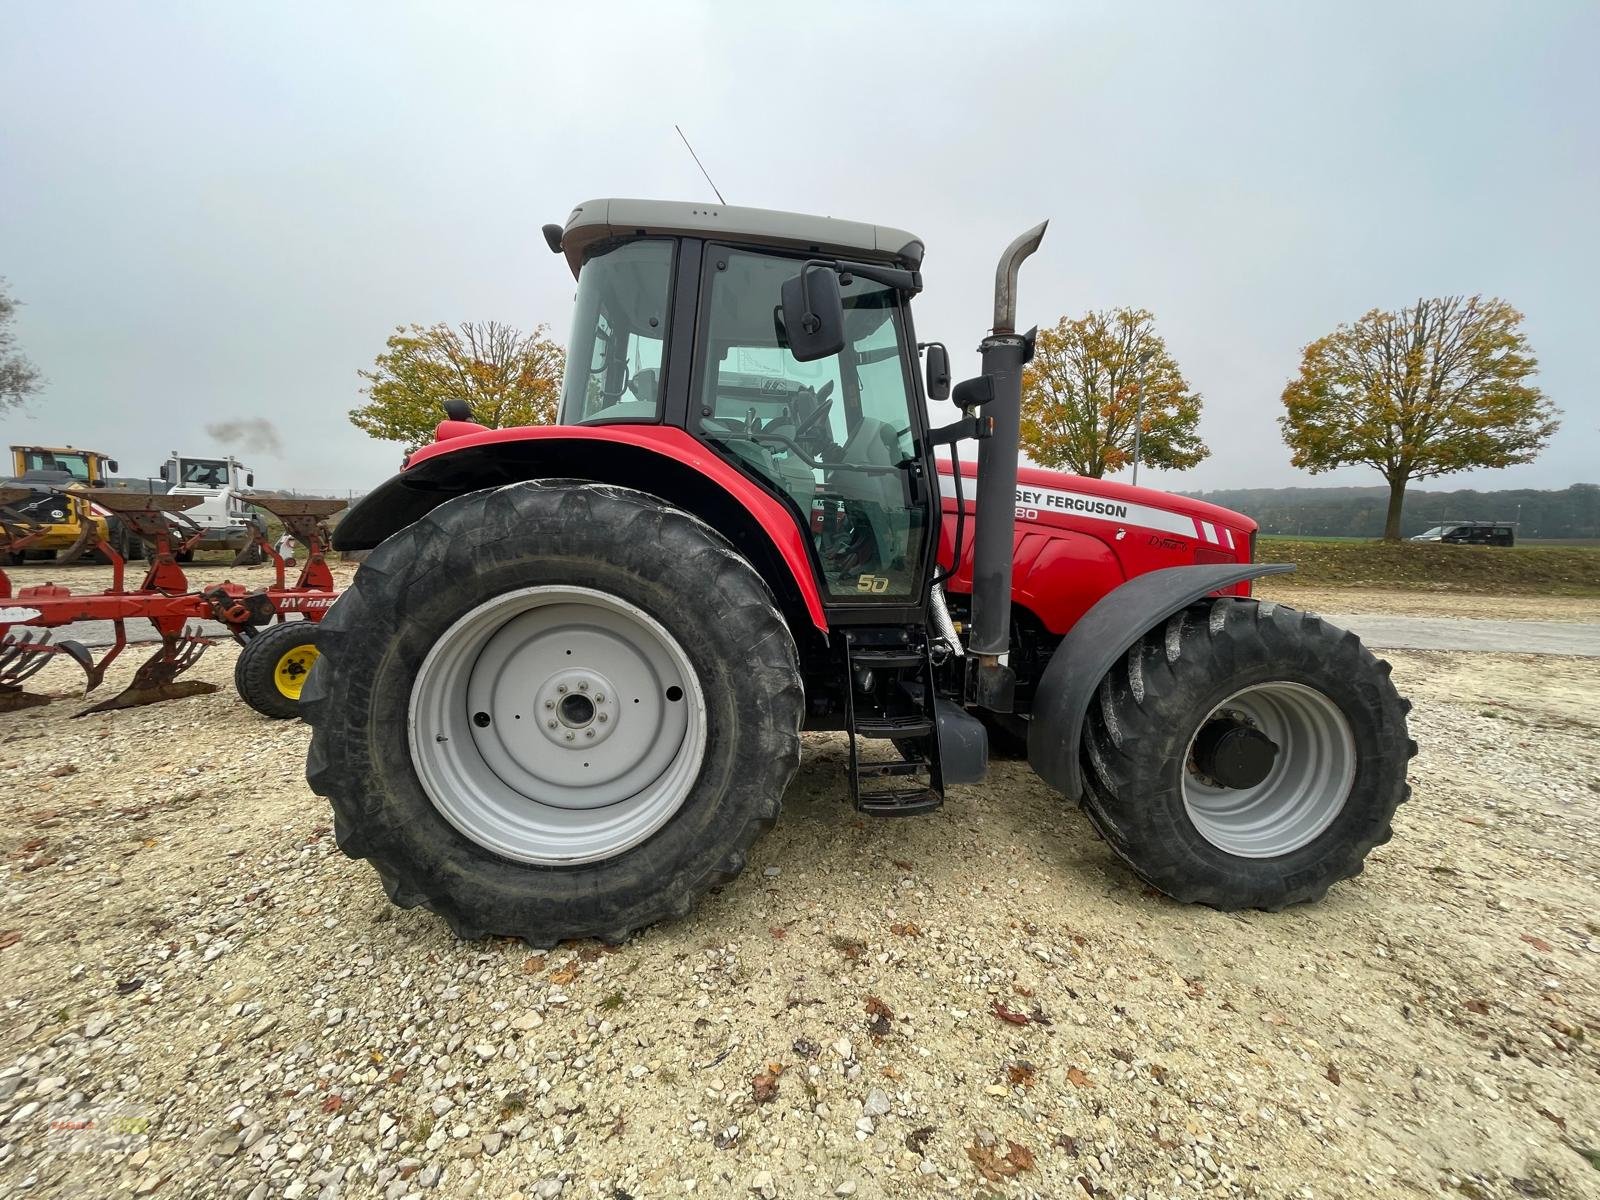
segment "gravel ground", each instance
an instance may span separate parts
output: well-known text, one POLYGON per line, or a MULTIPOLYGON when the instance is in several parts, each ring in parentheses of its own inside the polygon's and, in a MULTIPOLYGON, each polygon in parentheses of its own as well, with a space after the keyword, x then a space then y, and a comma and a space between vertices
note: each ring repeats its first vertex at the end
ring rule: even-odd
POLYGON ((1511 620, 1563 621, 1591 623, 1600 621, 1600 597, 1588 597, 1474 594, 1444 590, 1302 587, 1294 584, 1292 575, 1269 577, 1257 583, 1255 594, 1300 608, 1326 612, 1511 620))
MULTIPOLYGON (((892 823, 855 818, 844 801, 843 742, 815 735, 780 822, 740 879, 684 920, 650 930, 617 949, 582 943, 540 956, 509 940, 461 944, 431 915, 389 907, 369 869, 337 854, 324 804, 303 785, 304 727, 260 720, 231 695, 232 646, 210 651, 197 674, 225 686, 219 694, 74 721, 72 701, 0 718, 0 965, 0 1194, 281 1197, 1041 1196, 1600 1196, 1600 885, 1600 662, 1561 658, 1396 652, 1396 682, 1415 699, 1416 794, 1365 874, 1318 905, 1271 916, 1184 908, 1147 893, 1021 763, 999 763, 984 786, 956 789, 937 815, 892 823)), ((54 665, 43 690, 75 682, 54 665)))

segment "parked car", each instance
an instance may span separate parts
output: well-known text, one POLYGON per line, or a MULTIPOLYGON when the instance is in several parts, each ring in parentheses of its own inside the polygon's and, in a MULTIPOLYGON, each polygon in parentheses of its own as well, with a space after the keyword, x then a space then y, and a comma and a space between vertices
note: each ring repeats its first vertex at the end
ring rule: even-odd
POLYGON ((1409 539, 1413 541, 1479 545, 1512 546, 1515 540, 1515 522, 1454 521, 1433 527, 1409 539))

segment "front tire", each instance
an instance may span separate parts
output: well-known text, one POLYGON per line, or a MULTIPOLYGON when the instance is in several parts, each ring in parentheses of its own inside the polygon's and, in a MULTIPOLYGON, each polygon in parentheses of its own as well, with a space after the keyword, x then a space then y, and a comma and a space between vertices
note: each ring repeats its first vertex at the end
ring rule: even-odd
POLYGON ((614 941, 666 917, 685 915, 701 894, 740 872, 752 841, 773 824, 799 758, 803 697, 794 642, 763 581, 717 532, 644 492, 571 481, 533 481, 456 497, 378 546, 321 624, 318 665, 303 694, 303 715, 313 728, 307 779, 332 804, 340 849, 372 863, 394 903, 434 910, 462 937, 511 934, 540 947, 582 936, 614 941))
POLYGON ((1405 772, 1417 746, 1406 735, 1407 702, 1396 693, 1388 669, 1351 634, 1284 606, 1237 599, 1223 599, 1185 609, 1135 643, 1103 680, 1090 707, 1082 744, 1086 813, 1110 847, 1146 881, 1175 899, 1226 909, 1276 909, 1321 897, 1333 883, 1358 874, 1370 849, 1390 840, 1392 815, 1409 794, 1405 772))

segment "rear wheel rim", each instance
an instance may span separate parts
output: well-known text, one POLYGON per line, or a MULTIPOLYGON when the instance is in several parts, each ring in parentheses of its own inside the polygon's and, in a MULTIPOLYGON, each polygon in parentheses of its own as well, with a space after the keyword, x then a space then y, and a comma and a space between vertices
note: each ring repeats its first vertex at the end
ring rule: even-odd
POLYGON ((1322 691, 1297 682, 1273 681, 1241 689, 1216 706, 1197 727, 1186 752, 1182 788, 1186 813, 1197 831, 1214 847, 1243 858, 1278 858, 1308 845, 1328 829, 1343 810, 1354 784, 1357 756, 1350 724, 1336 703, 1322 691), (1270 771, 1256 786, 1228 788, 1202 774, 1196 764, 1195 743, 1202 728, 1216 720, 1238 721, 1265 734, 1279 749, 1270 771))
POLYGON ((583 587, 543 586, 511 591, 477 606, 455 622, 432 647, 417 674, 410 698, 408 740, 420 782, 436 809, 461 835, 505 858, 537 865, 578 865, 614 857, 652 837, 677 812, 698 777, 706 745, 706 710, 699 679, 678 641, 648 613, 615 595, 583 587))

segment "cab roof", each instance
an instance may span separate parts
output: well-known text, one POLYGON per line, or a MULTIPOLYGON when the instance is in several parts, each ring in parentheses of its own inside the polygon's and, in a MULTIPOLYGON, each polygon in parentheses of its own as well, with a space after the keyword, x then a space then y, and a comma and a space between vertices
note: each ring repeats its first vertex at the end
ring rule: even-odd
POLYGON ((69 446, 27 445, 13 445, 8 448, 13 452, 38 452, 68 454, 86 454, 101 458, 108 458, 112 456, 104 452, 69 446))
POLYGON ((585 201, 575 208, 564 226, 560 247, 576 277, 588 250, 598 243, 618 238, 655 235, 700 237, 888 262, 916 270, 920 266, 925 246, 917 236, 900 229, 833 218, 746 207, 642 199, 612 198, 585 201))

